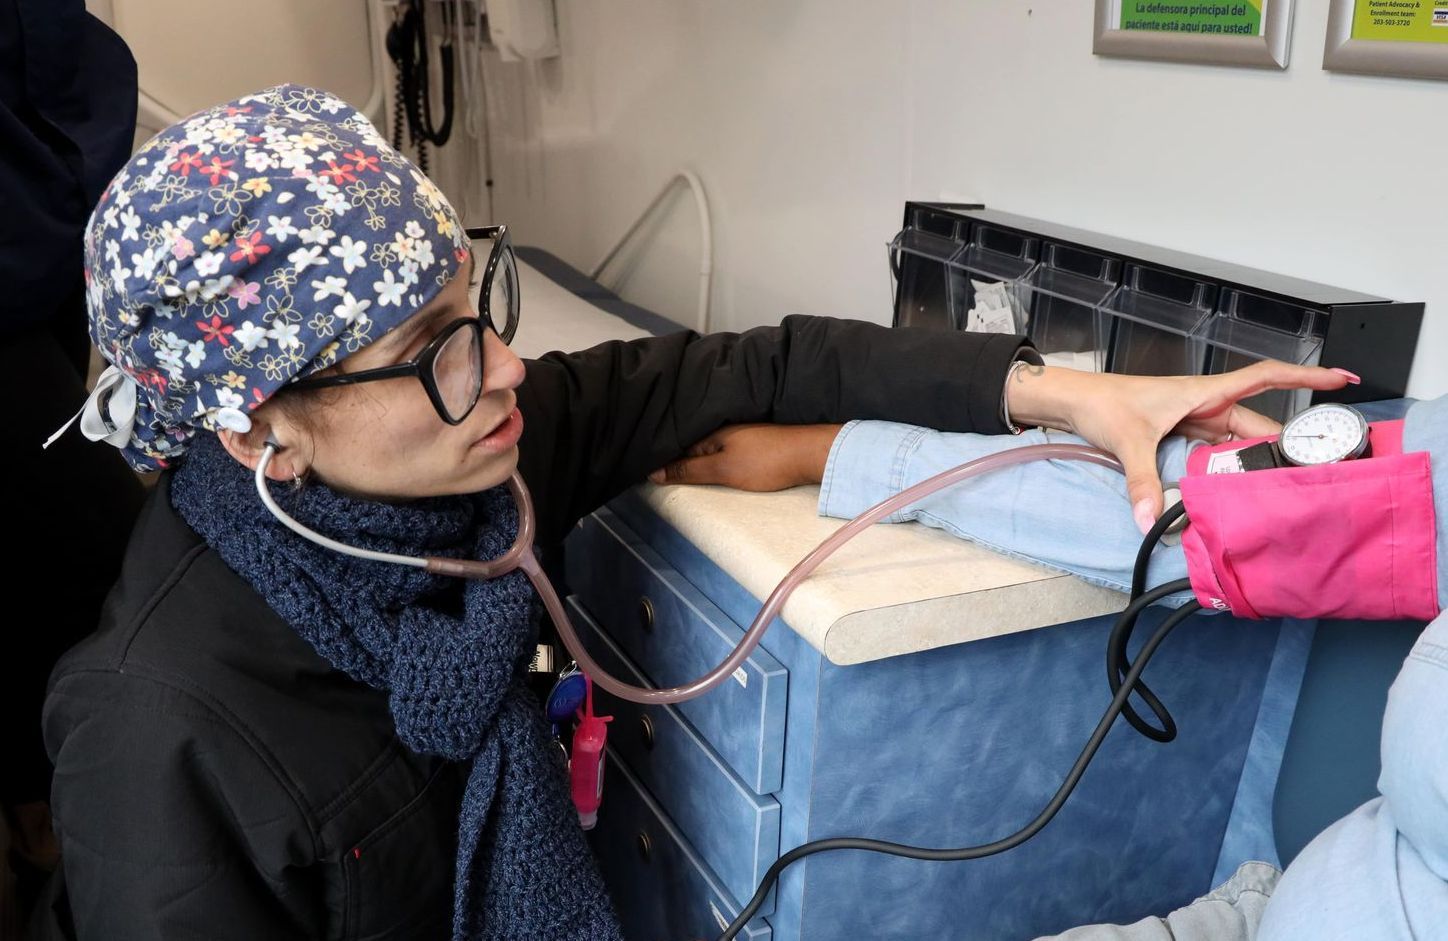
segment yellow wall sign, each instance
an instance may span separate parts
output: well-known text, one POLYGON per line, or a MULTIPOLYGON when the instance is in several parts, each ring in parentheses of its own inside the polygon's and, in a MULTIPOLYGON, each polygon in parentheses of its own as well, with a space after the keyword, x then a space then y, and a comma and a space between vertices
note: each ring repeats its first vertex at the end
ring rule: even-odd
POLYGON ((1353 14, 1352 39, 1438 43, 1448 43, 1448 0, 1356 0, 1353 14))
POLYGON ((1184 34, 1262 36, 1264 0, 1118 0, 1117 27, 1122 30, 1138 30, 1184 34))

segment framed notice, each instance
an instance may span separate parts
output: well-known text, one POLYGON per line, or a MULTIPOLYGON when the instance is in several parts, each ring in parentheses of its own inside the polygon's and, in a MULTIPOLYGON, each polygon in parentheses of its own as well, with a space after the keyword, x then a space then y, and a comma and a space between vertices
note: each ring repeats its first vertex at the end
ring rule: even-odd
POLYGON ((1291 25, 1291 0, 1096 0, 1094 54, 1279 69, 1286 69, 1291 25))
POLYGON ((1341 71, 1448 79, 1448 0, 1332 0, 1323 68, 1341 71))

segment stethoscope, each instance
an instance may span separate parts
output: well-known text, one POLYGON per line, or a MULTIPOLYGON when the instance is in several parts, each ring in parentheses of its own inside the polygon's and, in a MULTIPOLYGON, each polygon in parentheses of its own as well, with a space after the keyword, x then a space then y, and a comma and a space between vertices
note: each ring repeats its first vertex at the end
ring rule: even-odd
POLYGON ((540 596, 570 655, 597 686, 624 700, 651 705, 679 703, 702 696, 733 675, 756 648, 769 624, 775 619, 797 586, 844 544, 881 519, 945 487, 994 470, 1036 460, 1080 460, 1122 472, 1120 460, 1105 451, 1081 445, 1067 444, 1031 445, 983 457, 931 477, 875 505, 844 525, 800 561, 769 595, 748 630, 729 656, 708 672, 685 684, 659 689, 636 686, 609 674, 590 654, 577 633, 557 593, 534 552, 535 516, 530 492, 516 470, 506 482, 517 508, 518 532, 511 548, 489 561, 392 554, 350 546, 313 531, 287 514, 274 500, 267 484, 267 468, 282 445, 271 434, 255 470, 256 489, 263 503, 278 520, 300 536, 329 549, 355 557, 425 569, 433 573, 472 579, 495 579, 521 569, 540 596))

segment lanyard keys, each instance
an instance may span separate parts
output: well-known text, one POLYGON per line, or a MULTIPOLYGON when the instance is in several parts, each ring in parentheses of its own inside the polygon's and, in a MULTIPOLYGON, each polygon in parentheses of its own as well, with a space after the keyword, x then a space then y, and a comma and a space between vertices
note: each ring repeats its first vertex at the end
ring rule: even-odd
POLYGON ((607 728, 612 716, 595 716, 593 712, 591 679, 577 668, 576 664, 570 664, 554 684, 545 701, 545 714, 552 727, 555 744, 563 753, 570 780, 570 791, 582 829, 590 829, 595 825, 602 796, 607 728), (563 743, 562 731, 576 722, 571 739, 571 748, 563 743))
POLYGON ((574 667, 573 672, 565 672, 555 683, 546 700, 545 707, 545 714, 549 722, 558 725, 570 722, 584 705, 587 697, 588 683, 586 676, 574 667))

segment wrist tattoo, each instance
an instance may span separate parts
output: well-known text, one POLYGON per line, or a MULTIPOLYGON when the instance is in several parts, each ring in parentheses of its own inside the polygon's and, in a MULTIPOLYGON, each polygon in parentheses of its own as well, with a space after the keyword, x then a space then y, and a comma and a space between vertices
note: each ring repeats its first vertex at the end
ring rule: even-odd
POLYGON ((1017 382, 1024 382, 1026 373, 1038 377, 1044 374, 1045 367, 1041 365, 1026 363, 1021 368, 1016 371, 1016 376, 1017 382))

